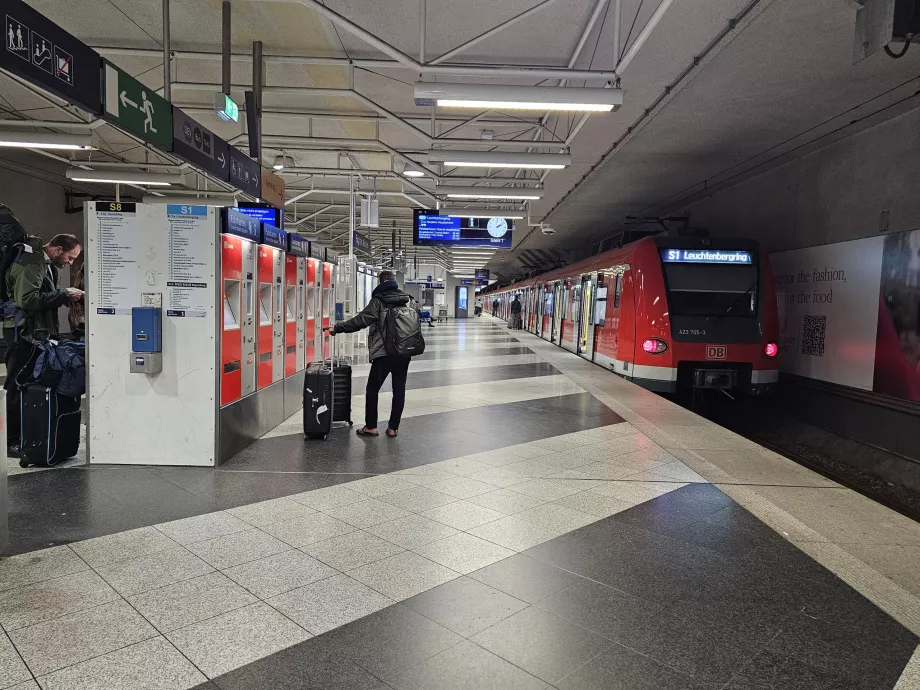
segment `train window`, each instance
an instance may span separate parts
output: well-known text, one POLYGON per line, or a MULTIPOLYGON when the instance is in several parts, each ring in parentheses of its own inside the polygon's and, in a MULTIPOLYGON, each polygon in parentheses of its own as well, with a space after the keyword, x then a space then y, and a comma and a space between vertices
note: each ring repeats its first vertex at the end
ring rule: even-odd
POLYGON ((688 316, 719 316, 752 317, 756 312, 758 269, 756 265, 714 264, 677 264, 665 263, 664 267, 669 307, 672 314, 688 316))
POLYGON ((620 307, 622 290, 623 276, 622 272, 621 274, 617 274, 615 286, 614 305, 615 309, 620 307))
POLYGON ((605 319, 606 315, 606 308, 608 288, 606 285, 600 285, 597 289, 594 320, 595 324, 602 327, 606 325, 605 319))

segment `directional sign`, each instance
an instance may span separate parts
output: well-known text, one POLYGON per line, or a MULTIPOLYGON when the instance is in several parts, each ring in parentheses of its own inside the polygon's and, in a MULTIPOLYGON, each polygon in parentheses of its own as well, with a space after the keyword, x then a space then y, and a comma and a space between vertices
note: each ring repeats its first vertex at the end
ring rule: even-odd
POLYGON ((173 151, 194 165, 205 170, 225 182, 229 182, 229 172, 230 168, 228 143, 193 119, 177 107, 173 107, 173 132, 174 136, 173 151))
POLYGON ((229 145, 230 160, 229 183, 257 198, 261 197, 261 165, 235 147, 229 145))
POLYGON ((20 76, 31 82, 92 113, 99 114, 102 110, 100 80, 102 58, 93 50, 24 3, 19 0, 3 0, 3 11, 4 48, 0 53, 0 67, 20 76))
POLYGON ((354 233, 353 246, 356 251, 361 251, 366 253, 370 253, 372 249, 372 244, 370 238, 355 231, 354 233))
POLYGON ((104 59, 104 115, 107 119, 149 141, 164 151, 172 151, 173 143, 173 127, 172 106, 153 89, 143 84, 108 61, 104 59))

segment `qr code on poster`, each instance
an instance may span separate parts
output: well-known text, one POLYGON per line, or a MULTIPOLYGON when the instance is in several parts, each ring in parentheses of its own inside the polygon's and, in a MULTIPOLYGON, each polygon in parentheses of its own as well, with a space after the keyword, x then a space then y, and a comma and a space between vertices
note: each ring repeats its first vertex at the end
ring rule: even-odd
POLYGON ((804 319, 802 341, 802 355, 823 356, 825 352, 825 338, 827 317, 824 315, 819 316, 815 315, 805 315, 804 319))

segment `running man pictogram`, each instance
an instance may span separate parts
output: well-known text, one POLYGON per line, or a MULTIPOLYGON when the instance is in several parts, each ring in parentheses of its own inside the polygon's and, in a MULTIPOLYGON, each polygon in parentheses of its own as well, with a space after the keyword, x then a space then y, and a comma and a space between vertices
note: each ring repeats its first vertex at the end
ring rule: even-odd
POLYGON ((156 134, 157 132, 153 125, 154 109, 152 102, 148 99, 145 91, 141 91, 143 111, 145 115, 144 128, 145 133, 149 131, 156 134))

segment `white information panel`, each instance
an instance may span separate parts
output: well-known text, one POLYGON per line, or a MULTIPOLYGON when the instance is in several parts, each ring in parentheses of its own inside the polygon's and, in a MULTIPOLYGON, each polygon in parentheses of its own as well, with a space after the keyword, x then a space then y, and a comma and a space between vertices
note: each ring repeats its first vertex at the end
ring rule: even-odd
POLYGON ((89 420, 88 455, 90 464, 130 464, 214 466, 216 454, 216 294, 218 218, 214 207, 96 202, 86 204, 87 328, 89 362, 88 385, 89 420), (162 294, 162 373, 150 375, 129 372, 132 343, 131 307, 150 304, 150 294, 162 294))

